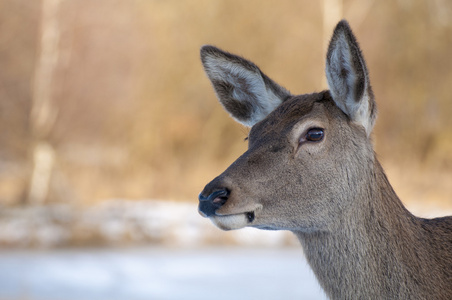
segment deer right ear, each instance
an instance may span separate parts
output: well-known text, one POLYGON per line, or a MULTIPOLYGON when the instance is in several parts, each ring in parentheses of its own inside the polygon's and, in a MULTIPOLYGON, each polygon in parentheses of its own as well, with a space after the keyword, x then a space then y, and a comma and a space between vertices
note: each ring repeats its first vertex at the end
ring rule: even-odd
POLYGON ((328 48, 326 63, 326 74, 328 83, 332 97, 337 106, 354 122, 363 126, 369 137, 376 119, 376 105, 370 83, 366 65, 360 49, 355 37, 346 21, 343 20, 337 24, 328 48))
POLYGON ((201 58, 205 71, 213 86, 219 101, 235 120, 244 125, 251 127, 265 117, 290 96, 289 92, 266 76, 255 64, 241 57, 223 51, 213 46, 206 45, 201 48, 201 58))

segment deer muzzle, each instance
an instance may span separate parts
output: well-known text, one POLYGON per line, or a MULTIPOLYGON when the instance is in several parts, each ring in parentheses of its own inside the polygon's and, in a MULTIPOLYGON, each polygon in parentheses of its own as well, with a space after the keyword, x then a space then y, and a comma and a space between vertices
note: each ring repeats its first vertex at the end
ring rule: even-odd
POLYGON ((220 189, 222 190, 217 190, 213 192, 206 196, 201 193, 200 193, 198 198, 199 200, 199 205, 198 210, 201 215, 205 217, 209 217, 215 214, 216 210, 225 204, 228 199, 230 192, 229 190, 225 189, 220 189))

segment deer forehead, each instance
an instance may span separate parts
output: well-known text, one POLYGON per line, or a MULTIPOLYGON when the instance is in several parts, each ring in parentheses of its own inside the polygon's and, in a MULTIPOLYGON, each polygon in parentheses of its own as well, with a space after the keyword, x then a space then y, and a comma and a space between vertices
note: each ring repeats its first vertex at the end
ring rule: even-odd
POLYGON ((250 145, 258 140, 279 139, 284 138, 285 140, 296 141, 302 133, 309 129, 314 127, 325 128, 330 125, 330 118, 337 116, 337 113, 344 115, 340 111, 334 104, 327 93, 295 96, 283 103, 263 120, 252 127, 249 135, 250 145), (335 113, 330 111, 334 109, 335 113))

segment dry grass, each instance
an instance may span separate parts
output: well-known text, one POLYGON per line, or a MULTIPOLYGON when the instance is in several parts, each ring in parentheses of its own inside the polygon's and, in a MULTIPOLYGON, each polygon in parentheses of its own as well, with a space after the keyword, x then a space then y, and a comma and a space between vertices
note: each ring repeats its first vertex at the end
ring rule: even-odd
MULTIPOLYGON (((195 199, 205 183, 218 174, 246 149, 246 130, 235 124, 220 107, 200 65, 198 52, 201 45, 210 43, 252 59, 269 75, 296 94, 322 90, 323 64, 322 10, 320 2, 288 0, 273 2, 229 0, 139 1, 61 1, 58 17, 60 31, 58 64, 52 82, 51 102, 59 116, 45 139, 55 149, 56 159, 47 202, 95 203, 110 198, 195 199)), ((374 1, 367 15, 356 11, 355 1, 344 0, 344 12, 361 43, 369 68, 380 112, 375 133, 376 147, 398 192, 408 202, 421 203, 421 198, 430 203, 450 204, 452 163, 452 107, 450 92, 452 78, 452 22, 449 17, 452 7, 448 1, 374 1)), ((21 0, 0 0, 0 83, 0 127, 4 129, 0 137, 0 204, 24 203, 31 172, 31 148, 34 142, 30 129, 29 114, 32 92, 30 88, 39 52, 40 2, 21 0)))

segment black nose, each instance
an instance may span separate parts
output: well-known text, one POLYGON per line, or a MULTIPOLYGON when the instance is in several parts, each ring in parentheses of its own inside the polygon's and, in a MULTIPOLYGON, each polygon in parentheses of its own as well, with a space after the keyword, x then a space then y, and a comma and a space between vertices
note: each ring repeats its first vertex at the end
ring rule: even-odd
POLYGON ((225 189, 221 189, 213 192, 207 196, 204 196, 203 193, 199 194, 199 212, 205 217, 209 217, 215 214, 215 211, 223 205, 225 204, 228 199, 230 193, 229 190, 225 189))

